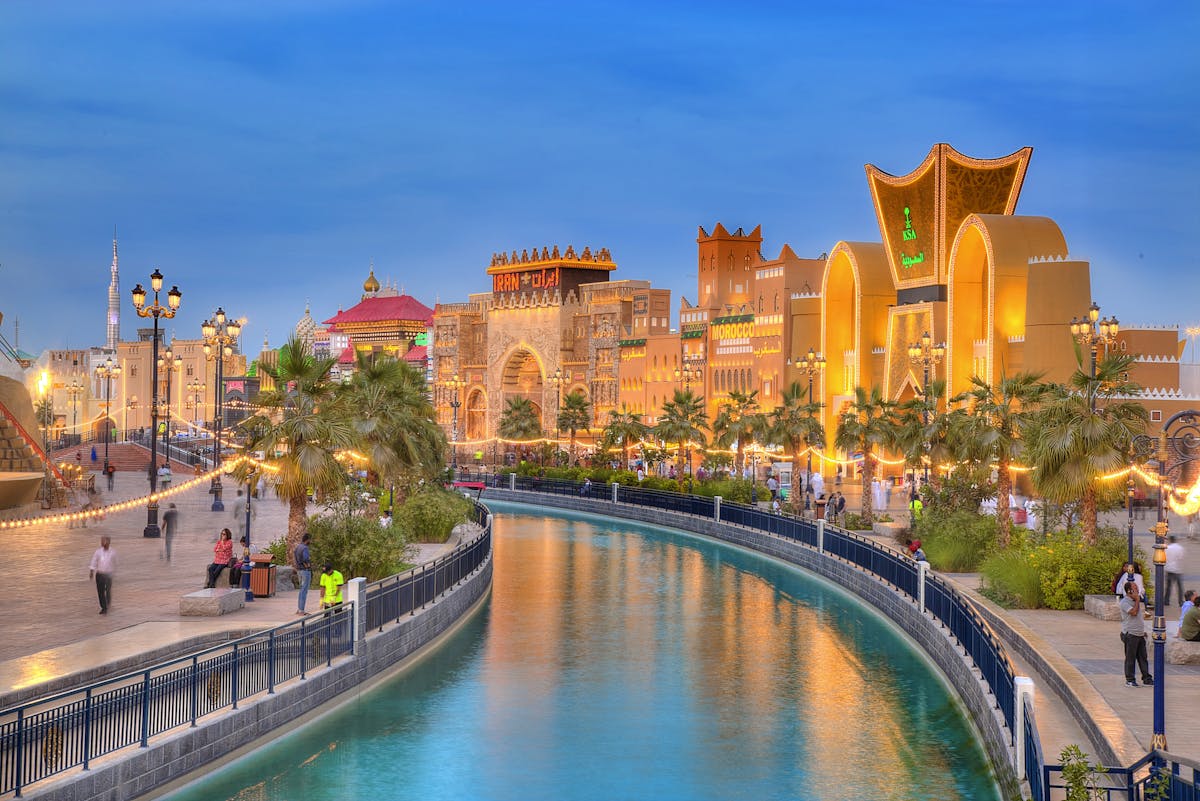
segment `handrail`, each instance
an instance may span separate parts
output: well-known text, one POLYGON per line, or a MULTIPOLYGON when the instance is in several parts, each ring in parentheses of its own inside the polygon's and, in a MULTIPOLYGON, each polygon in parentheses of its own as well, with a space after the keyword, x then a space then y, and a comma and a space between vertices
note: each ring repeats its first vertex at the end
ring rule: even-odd
POLYGON ((304 678, 308 671, 322 664, 329 667, 334 657, 353 652, 353 603, 346 605, 110 679, 22 703, 0 712, 0 793, 13 792, 19 798, 24 787, 75 767, 87 768, 92 760, 125 748, 148 745, 149 739, 184 725, 195 726, 199 718, 228 707, 237 709, 239 702, 263 692, 274 692, 277 685, 294 678, 304 678))
POLYGON ((25 442, 32 448, 42 461, 59 480, 66 483, 66 479, 42 447, 31 437, 21 424, 6 406, 0 402, 0 413, 12 423, 25 442))

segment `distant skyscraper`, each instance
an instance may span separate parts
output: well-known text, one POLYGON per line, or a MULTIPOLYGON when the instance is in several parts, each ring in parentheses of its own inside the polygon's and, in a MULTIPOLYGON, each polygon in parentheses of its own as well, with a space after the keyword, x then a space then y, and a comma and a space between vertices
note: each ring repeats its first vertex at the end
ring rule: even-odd
POLYGON ((118 250, 115 226, 114 231, 110 283, 108 293, 107 328, 106 347, 110 350, 115 350, 120 338, 120 301, 118 271, 118 250))

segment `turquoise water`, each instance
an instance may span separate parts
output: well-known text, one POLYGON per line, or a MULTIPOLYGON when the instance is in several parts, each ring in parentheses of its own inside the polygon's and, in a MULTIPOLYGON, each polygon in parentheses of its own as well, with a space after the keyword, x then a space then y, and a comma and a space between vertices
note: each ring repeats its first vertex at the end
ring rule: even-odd
POLYGON ((893 628, 832 587, 769 559, 685 535, 624 521, 520 514, 517 507, 497 504, 493 595, 486 605, 429 657, 355 701, 170 796, 171 801, 298 801, 302 799, 512 799, 999 799, 983 754, 957 704, 931 668, 893 628))

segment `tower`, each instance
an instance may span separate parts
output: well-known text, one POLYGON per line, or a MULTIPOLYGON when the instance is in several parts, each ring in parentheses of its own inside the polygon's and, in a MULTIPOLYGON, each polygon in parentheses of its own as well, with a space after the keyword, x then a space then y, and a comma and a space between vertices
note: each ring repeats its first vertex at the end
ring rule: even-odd
POLYGON ((108 307, 106 319, 106 348, 111 351, 115 351, 120 337, 120 299, 118 273, 118 251, 116 229, 114 225, 114 232, 110 283, 108 293, 108 307))
POLYGON ((761 226, 757 226, 750 234, 745 234, 740 227, 731 235, 721 223, 717 223, 710 236, 701 226, 698 237, 698 284, 699 306, 716 310, 728 306, 727 314, 737 314, 742 305, 750 301, 754 274, 753 270, 760 260, 759 251, 762 243, 761 226))

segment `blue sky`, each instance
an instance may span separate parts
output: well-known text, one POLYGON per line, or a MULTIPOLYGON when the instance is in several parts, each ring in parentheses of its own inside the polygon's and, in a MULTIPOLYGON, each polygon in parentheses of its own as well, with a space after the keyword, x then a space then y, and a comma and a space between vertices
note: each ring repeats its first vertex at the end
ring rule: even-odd
POLYGON ((185 2, 4 2, 0 11, 0 329, 11 341, 17 316, 24 350, 102 344, 112 227, 120 237, 124 337, 135 335, 128 290, 157 267, 185 293, 173 330, 191 338, 215 306, 248 318, 247 346, 282 342, 309 299, 319 320, 357 301, 369 263, 424 302, 459 301, 489 285, 484 271, 493 252, 556 244, 610 248, 620 267, 614 277, 645 278, 695 301, 695 228, 763 226, 768 258, 788 242, 802 256, 815 256, 842 240, 879 240, 862 166, 868 161, 893 174, 910 172, 937 141, 971 155, 994 158, 1030 144, 1035 151, 1017 213, 1051 216, 1060 224, 1074 256, 1091 261, 1094 299, 1124 322, 1200 324, 1200 259, 1196 249, 1200 203, 1200 4, 1090 2, 802 3, 394 3, 281 0, 185 2))

